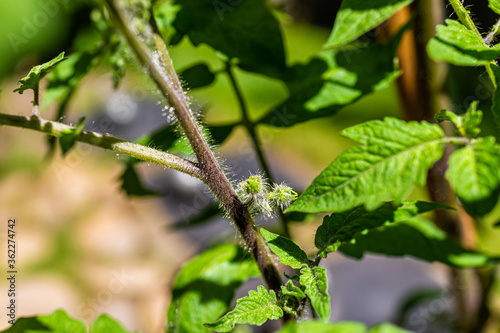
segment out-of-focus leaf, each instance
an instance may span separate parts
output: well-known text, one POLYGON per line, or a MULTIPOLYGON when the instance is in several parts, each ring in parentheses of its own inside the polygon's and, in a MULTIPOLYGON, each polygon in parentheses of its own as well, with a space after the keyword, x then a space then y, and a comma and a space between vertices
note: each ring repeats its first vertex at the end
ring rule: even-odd
POLYGON ((236 324, 246 324, 261 325, 269 319, 274 320, 278 319, 283 316, 283 312, 279 306, 276 296, 273 290, 267 291, 264 286, 259 286, 257 291, 250 290, 249 296, 243 297, 237 300, 236 308, 222 317, 214 323, 206 324, 204 325, 207 327, 218 332, 230 332, 236 324))
POLYGON ((284 81, 289 91, 289 96, 285 101, 268 112, 259 122, 278 127, 287 127, 316 118, 329 116, 333 115, 346 106, 371 93, 389 86, 400 74, 394 59, 401 37, 407 26, 405 26, 389 41, 385 44, 371 43, 360 49, 341 51, 325 51, 320 53, 307 64, 300 64, 290 67, 284 75, 284 81))
POLYGON ((447 120, 452 122, 456 127, 461 135, 468 138, 475 138, 481 131, 479 127, 482 121, 482 111, 476 109, 480 101, 473 101, 470 105, 466 113, 462 116, 458 115, 453 112, 446 110, 441 110, 440 113, 436 114, 435 118, 438 122, 442 122, 447 120))
POLYGON ((173 288, 173 297, 168 312, 168 332, 198 333, 211 332, 211 330, 203 326, 203 323, 214 322, 228 310, 237 288, 249 278, 260 274, 258 268, 252 258, 243 250, 234 244, 226 244, 207 251, 185 264, 175 280, 173 288))
POLYGON ((365 234, 357 234, 352 243, 344 243, 339 247, 339 251, 346 255, 359 259, 366 253, 376 253, 391 256, 411 256, 423 260, 431 262, 436 261, 450 266, 459 267, 480 267, 486 265, 494 259, 485 254, 468 251, 447 236, 445 232, 440 229, 432 222, 421 217, 417 217, 410 220, 394 223, 371 230, 365 234))
POLYGON ((43 64, 33 67, 27 76, 17 82, 22 85, 18 88, 13 91, 22 94, 26 90, 31 89, 37 91, 40 81, 50 72, 55 69, 58 64, 67 59, 64 56, 64 51, 55 58, 43 64))
POLYGON ((132 333, 132 332, 123 328, 123 326, 107 315, 100 315, 94 322, 91 327, 90 332, 91 333, 132 333))
POLYGON ((374 326, 369 332, 366 327, 365 324, 357 322, 350 322, 346 321, 344 322, 326 323, 315 320, 307 320, 299 323, 291 322, 287 323, 278 333, 312 333, 310 332, 319 333, 412 333, 410 332, 388 323, 384 323, 374 326))
POLYGON ((490 212, 494 207, 498 200, 500 184, 500 147, 495 141, 495 137, 477 138, 473 143, 455 151, 450 157, 449 162, 449 167, 446 176, 455 192, 466 209, 474 216, 481 216, 490 212))
POLYGON ((173 24, 178 34, 186 34, 194 45, 206 43, 229 58, 238 58, 240 68, 275 77, 280 77, 282 71, 286 68, 284 47, 280 28, 277 20, 262 0, 249 0, 234 2, 203 0, 175 0, 181 7, 173 24))
POLYGON ((329 216, 324 217, 323 224, 317 229, 315 237, 315 245, 319 250, 319 254, 326 258, 327 253, 335 251, 344 243, 349 243, 359 234, 389 223, 407 220, 419 214, 438 209, 448 209, 449 207, 436 203, 407 200, 398 204, 391 202, 386 203, 379 208, 370 212, 362 207, 355 208, 346 212, 333 214, 329 216))
POLYGON ((389 18, 403 7, 410 4, 414 0, 372 0, 368 1, 362 0, 343 0, 334 24, 333 30, 324 47, 327 48, 334 48, 351 42, 379 25, 389 18))
POLYGON ((306 253, 297 245, 289 239, 278 235, 261 228, 260 231, 262 235, 267 242, 271 250, 279 257, 279 261, 283 264, 287 265, 295 269, 298 269, 308 265, 309 261, 306 253))
POLYGON ((158 193, 145 188, 135 169, 134 165, 130 164, 127 164, 123 173, 120 177, 120 179, 122 182, 121 188, 123 189, 128 196, 140 196, 157 195, 158 193))
POLYGON ((170 227, 173 229, 184 229, 200 225, 209 221, 213 218, 217 216, 223 216, 223 211, 217 203, 210 203, 197 214, 186 219, 186 220, 175 223, 170 227))
POLYGON ((444 61, 459 66, 472 66, 485 65, 496 59, 500 54, 500 47, 495 46, 491 48, 485 44, 481 37, 474 32, 468 29, 459 22, 455 20, 447 19, 446 22, 447 26, 441 25, 437 25, 437 34, 429 42, 427 46, 427 50, 430 57, 436 61, 444 61))
POLYGON ((497 129, 500 129, 500 67, 496 65, 493 64, 490 66, 493 73, 494 73, 496 85, 497 87, 493 93, 492 98, 492 111, 496 125, 497 125, 497 129))
POLYGON ((75 53, 68 56, 66 61, 57 66, 47 77, 48 81, 47 89, 44 91, 42 105, 41 109, 44 110, 49 105, 56 100, 62 100, 73 90, 85 75, 91 70, 94 65, 95 55, 88 52, 84 52, 82 53, 75 53))
POLYGON ((84 124, 85 120, 85 117, 81 117, 78 122, 76 128, 63 132, 59 137, 59 141, 63 156, 64 156, 69 152, 76 142, 76 138, 80 135, 83 129, 84 124))
POLYGON ((213 74, 205 63, 201 63, 193 66, 179 73, 180 78, 185 82, 190 89, 194 89, 207 86, 211 84, 215 80, 215 75, 213 74))
POLYGON ((49 315, 40 315, 28 318, 18 318, 13 325, 1 333, 29 333, 33 332, 54 333, 85 333, 87 332, 85 324, 82 321, 76 320, 70 317, 62 310, 58 310, 49 315))
POLYGON ((326 270, 321 267, 305 267, 300 270, 301 273, 300 278, 300 284, 305 287, 305 294, 309 297, 314 308, 320 317, 325 322, 329 321, 330 314, 330 297, 328 293, 328 284, 326 270))
POLYGON ((381 323, 371 328, 368 333, 412 333, 412 332, 401 328, 389 323, 381 323))
POLYGON ((344 152, 327 167, 311 184, 297 200, 286 210, 311 213, 320 212, 342 212, 363 204, 367 210, 374 210, 390 199, 399 201, 412 190, 415 185, 425 185, 427 172, 442 155, 444 146, 443 140, 444 134, 442 129, 438 125, 425 122, 407 122, 397 119, 388 117, 381 121, 377 120, 364 123, 346 129, 340 134, 363 145, 350 148, 344 152))
POLYGON ((367 333, 366 327, 363 323, 353 322, 345 322, 325 323, 321 321, 317 320, 307 320, 298 323, 291 321, 286 324, 278 333, 343 333, 349 332, 350 333, 367 333))
POLYGON ((495 13, 500 14, 500 0, 489 0, 489 6, 495 13))

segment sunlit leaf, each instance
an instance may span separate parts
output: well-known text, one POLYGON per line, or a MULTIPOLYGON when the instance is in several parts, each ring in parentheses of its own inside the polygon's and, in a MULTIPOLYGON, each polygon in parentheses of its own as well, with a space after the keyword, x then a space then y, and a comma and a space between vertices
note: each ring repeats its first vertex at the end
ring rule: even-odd
POLYGON ((344 152, 323 171, 319 175, 296 201, 286 211, 317 212, 342 212, 363 204, 367 210, 373 210, 379 207, 385 202, 391 199, 397 201, 401 200, 417 185, 425 185, 427 172, 442 155, 444 146, 443 138, 444 134, 442 130, 438 125, 425 122, 408 122, 388 117, 381 121, 377 120, 364 123, 346 129, 340 134, 363 145, 350 148, 344 152))
POLYGON ((327 322, 330 316, 330 297, 328 293, 328 284, 326 270, 321 267, 305 267, 301 269, 300 284, 305 287, 305 294, 309 297, 314 308, 323 321, 327 322))
POLYGON ((283 316, 283 312, 279 306, 275 293, 271 289, 269 292, 262 286, 258 286, 258 291, 249 291, 249 296, 243 297, 237 300, 237 304, 234 310, 228 313, 215 322, 209 324, 205 324, 206 327, 218 332, 230 332, 236 324, 246 324, 261 325, 269 319, 274 320, 278 319, 283 316))
POLYGON ((500 147, 495 141, 494 137, 478 138, 471 144, 457 150, 450 156, 449 163, 449 167, 446 176, 455 192, 462 202, 465 208, 472 207, 472 215, 483 215, 489 212, 495 205, 498 199, 498 191, 500 187, 500 147), (484 200, 486 200, 491 203, 487 206, 484 200))
POLYGON ((261 227, 260 231, 264 238, 267 242, 271 250, 279 257, 279 261, 283 264, 287 265, 293 268, 298 269, 308 265, 309 261, 306 253, 298 246, 294 242, 289 239, 270 232, 262 228, 261 227))
POLYGON ((431 58, 436 61, 443 61, 460 66, 472 66, 485 65, 496 59, 500 54, 500 48, 496 46, 491 48, 485 44, 481 37, 474 32, 468 29, 456 20, 446 19, 446 26, 442 25, 437 26, 437 35, 429 41, 427 48, 428 53, 431 58))
POLYGON ((22 85, 18 88, 13 91, 22 94, 26 90, 30 89, 34 90, 38 90, 39 83, 48 73, 55 69, 58 64, 67 59, 64 56, 64 51, 55 58, 43 64, 33 67, 27 76, 17 82, 22 85))
POLYGON ((332 47, 337 47, 351 42, 382 23, 403 7, 412 3, 412 0, 373 0, 369 1, 361 0, 343 0, 334 24, 333 30, 324 47, 327 48, 332 47))

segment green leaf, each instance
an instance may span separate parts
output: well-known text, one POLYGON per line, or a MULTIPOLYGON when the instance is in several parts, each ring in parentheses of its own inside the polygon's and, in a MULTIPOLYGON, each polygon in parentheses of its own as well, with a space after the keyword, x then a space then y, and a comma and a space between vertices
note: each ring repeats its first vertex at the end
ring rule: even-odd
POLYGON ((459 131, 463 128, 463 118, 451 111, 446 110, 442 110, 433 117, 440 123, 446 121, 450 121, 456 126, 459 131))
POLYGON ((88 52, 81 53, 74 53, 67 57, 67 60, 60 64, 47 76, 48 82, 47 89, 44 91, 42 105, 42 110, 44 109, 56 100, 62 100, 67 97, 83 78, 93 67, 95 63, 95 55, 88 52))
POLYGON ((277 333, 322 333, 367 333, 366 327, 363 323, 353 322, 346 322, 325 323, 321 321, 315 320, 308 320, 297 323, 292 321, 289 322, 279 331, 277 333))
POLYGON ((330 297, 328 293, 328 284, 326 270, 321 267, 305 267, 300 270, 301 273, 300 278, 300 284, 305 287, 305 294, 309 297, 314 308, 323 321, 327 322, 330 316, 330 297))
POLYGON ((286 286, 281 285, 280 302, 281 306, 283 310, 296 316, 299 315, 297 311, 301 305, 301 299, 305 298, 306 296, 302 289, 294 285, 294 283, 290 279, 286 285, 286 286))
POLYGON ((281 286, 282 294, 284 295, 293 296, 299 298, 305 298, 306 296, 302 290, 303 289, 301 289, 293 284, 292 280, 289 280, 286 286, 281 286))
POLYGON ((113 319, 107 315, 100 315, 94 322, 91 327, 90 332, 91 333, 130 333, 131 331, 125 329, 122 325, 118 323, 113 319))
POLYGON ((274 320, 278 319, 283 316, 283 312, 279 306, 273 289, 268 292, 263 286, 258 286, 258 291, 249 291, 249 296, 243 297, 237 300, 237 304, 234 310, 228 313, 215 322, 208 324, 203 324, 207 327, 218 332, 228 332, 232 330, 236 324, 244 324, 261 325, 269 319, 274 320))
POLYGON ((494 73, 496 85, 497 87, 494 92, 492 98, 492 111, 496 125, 497 125, 497 129, 500 128, 500 89, 499 91, 500 83, 500 67, 496 65, 492 64, 490 67, 493 73, 494 73))
POLYGON ((351 42, 382 23, 403 7, 411 3, 413 0, 373 0, 369 1, 361 0, 343 0, 336 18, 332 32, 324 46, 326 48, 334 48, 351 42))
POLYGON ((500 185, 500 147, 495 141, 494 137, 478 138, 471 144, 455 151, 450 157, 449 162, 449 167, 446 176, 455 192, 465 207, 470 206, 474 208, 473 216, 486 214, 493 208, 498 199, 498 192, 500 185), (484 199, 492 204, 484 206, 484 199))
MULTIPOLYGON (((37 332, 44 333, 87 333, 86 325, 83 322, 70 317, 62 310, 58 310, 49 315, 40 315, 28 318, 18 318, 13 325, 1 333, 33 333, 37 332)), ((131 331, 124 329, 118 322, 106 315, 101 315, 95 320, 90 329, 90 333, 131 333, 131 331)))
POLYGON ((279 261, 283 264, 287 265, 295 269, 298 269, 308 265, 309 261, 306 253, 298 246, 294 242, 287 238, 278 235, 261 228, 260 231, 262 235, 267 242, 271 250, 279 257, 279 261))
POLYGON ((18 92, 21 94, 26 90, 31 89, 37 92, 40 80, 44 78, 49 72, 55 69, 58 64, 67 59, 64 56, 64 51, 55 58, 43 64, 33 67, 27 76, 17 82, 22 86, 14 90, 14 92, 18 92))
POLYGON ((346 106, 373 92, 388 87, 400 74, 394 59, 402 34, 408 26, 404 26, 387 44, 370 43, 361 49, 341 51, 329 51, 321 52, 307 64, 300 64, 290 67, 284 75, 284 81, 289 91, 289 96, 286 100, 269 111, 259 122, 278 127, 287 127, 316 118, 329 116, 333 115, 346 106))
POLYGON ((215 79, 215 75, 213 74, 205 63, 200 63, 182 71, 179 75, 183 82, 186 82, 188 87, 191 89, 201 88, 210 85, 215 79))
POLYGON ((80 135, 83 130, 84 123, 85 121, 85 117, 81 117, 78 121, 78 122, 77 126, 73 129, 64 131, 64 132, 60 134, 59 139, 59 141, 63 156, 64 156, 69 152, 76 142, 76 138, 80 135))
POLYGON ((315 245, 319 250, 321 256, 326 257, 327 253, 336 251, 341 244, 351 242, 357 234, 365 232, 371 229, 376 228, 388 223, 396 222, 406 220, 420 214, 437 209, 446 209, 450 207, 435 203, 408 200, 397 204, 390 202, 386 203, 376 210, 369 212, 362 207, 358 207, 343 213, 339 213, 324 217, 323 223, 317 230, 315 238, 315 245))
POLYGON ((459 66, 470 66, 487 65, 497 58, 500 54, 500 48, 496 46, 491 48, 485 44, 481 37, 474 32, 468 29, 459 22, 455 20, 447 19, 446 22, 447 26, 441 25, 437 25, 437 33, 435 37, 430 40, 427 46, 427 50, 430 57, 436 61, 444 61, 459 66))
POLYGON ((144 187, 141 180, 138 175, 135 168, 132 164, 127 164, 123 173, 120 177, 120 179, 122 182, 121 189, 129 196, 140 196, 157 195, 158 193, 150 190, 144 187))
POLYGON ((488 0, 490 9, 492 9, 495 13, 500 14, 500 0, 488 0))
POLYGON ((280 76, 282 71, 286 68, 282 36, 278 22, 262 0, 247 0, 236 3, 219 0, 176 0, 181 7, 173 24, 179 34, 186 34, 194 45, 206 43, 229 58, 238 58, 240 68, 276 77, 280 76))
POLYGON ((76 320, 70 317, 63 310, 58 310, 49 315, 40 315, 28 318, 18 318, 13 325, 1 333, 27 333, 34 332, 53 333, 85 333, 87 332, 85 324, 82 321, 76 320))
POLYGON ((442 122, 447 120, 452 122, 454 124, 461 135, 468 138, 475 138, 481 131, 479 127, 482 121, 482 111, 476 109, 480 101, 473 101, 470 105, 466 113, 462 116, 456 114, 450 111, 446 110, 441 110, 440 113, 436 114, 435 118, 438 122, 442 122))
POLYGON ((411 333, 413 332, 398 327, 392 324, 388 323, 381 323, 371 328, 368 333, 411 333))
POLYGON ((455 241, 447 236, 445 232, 440 229, 432 222, 420 217, 416 217, 412 219, 387 225, 371 230, 365 234, 357 234, 352 243, 345 243, 340 246, 339 251, 346 255, 359 259, 366 253, 376 253, 391 256, 411 256, 425 261, 432 262, 436 261, 450 266, 459 267, 481 267, 491 262, 492 258, 484 254, 466 250, 455 241))
POLYGON ((479 125, 481 124, 483 117, 482 111, 476 109, 480 101, 473 101, 470 105, 466 113, 463 117, 463 126, 466 138, 474 138, 478 136, 481 130, 480 131, 479 125))
POLYGON ((373 210, 381 206, 385 201, 392 200, 399 201, 412 190, 415 185, 425 185, 427 172, 437 160, 441 159, 444 145, 443 141, 444 133, 438 125, 425 122, 405 122, 398 119, 388 117, 381 121, 377 120, 364 123, 346 129, 340 134, 362 144, 351 148, 344 152, 321 173, 287 211, 297 211, 310 213, 317 212, 342 212, 363 204, 367 210, 373 210))
POLYGON ((202 323, 213 322, 228 310, 237 288, 250 277, 256 276, 260 274, 257 266, 248 253, 237 246, 232 244, 226 244, 207 251, 185 264, 175 280, 173 288, 173 297, 168 312, 168 332, 196 333, 211 332, 211 330, 204 327, 202 323))

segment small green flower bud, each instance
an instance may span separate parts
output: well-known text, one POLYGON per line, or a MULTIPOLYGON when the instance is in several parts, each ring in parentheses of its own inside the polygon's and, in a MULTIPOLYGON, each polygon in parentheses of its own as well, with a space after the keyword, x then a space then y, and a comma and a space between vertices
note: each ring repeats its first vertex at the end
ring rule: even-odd
POLYGON ((268 193, 269 198, 274 204, 282 209, 284 209, 290 205, 297 198, 298 194, 290 187, 288 185, 282 184, 279 185, 275 184, 272 192, 268 193))

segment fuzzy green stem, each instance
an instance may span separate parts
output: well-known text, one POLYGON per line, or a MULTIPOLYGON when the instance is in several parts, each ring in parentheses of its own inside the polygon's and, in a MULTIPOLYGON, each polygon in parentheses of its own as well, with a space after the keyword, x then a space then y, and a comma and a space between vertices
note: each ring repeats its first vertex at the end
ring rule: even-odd
MULTIPOLYGON (((266 178, 273 183, 275 183, 261 145, 256 130, 256 124, 250 120, 248 110, 241 90, 232 71, 231 64, 227 61, 225 71, 227 73, 236 96, 241 110, 242 118, 241 124, 245 127, 251 139, 258 158, 266 178)), ((285 217, 282 210, 278 207, 277 209, 280 220, 283 227, 284 237, 291 238, 287 219, 285 217)))
POLYGON ((169 104, 174 108, 174 112, 195 154, 205 183, 219 201, 235 224, 256 261, 259 268, 269 288, 279 291, 282 284, 281 277, 274 263, 273 256, 259 232, 253 221, 246 205, 242 202, 224 173, 204 137, 190 109, 180 82, 174 68, 165 44, 157 30, 153 35, 155 54, 149 51, 141 40, 128 24, 128 20, 120 8, 119 1, 115 0, 106 0, 107 7, 118 29, 122 32, 138 59, 147 69, 150 75, 169 104))
MULTIPOLYGON (((203 179, 200 168, 192 162, 168 153, 150 148, 139 144, 123 140, 110 135, 98 133, 86 130, 82 130, 82 132, 76 136, 75 140, 105 149, 110 150, 142 160, 155 163, 187 174, 199 179, 203 179)), ((69 131, 74 131, 76 127, 71 126, 57 122, 49 121, 36 116, 18 116, 0 113, 0 125, 6 125, 34 130, 56 137, 69 131)))

